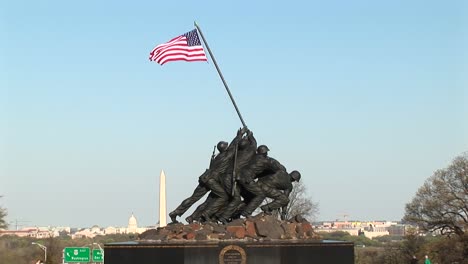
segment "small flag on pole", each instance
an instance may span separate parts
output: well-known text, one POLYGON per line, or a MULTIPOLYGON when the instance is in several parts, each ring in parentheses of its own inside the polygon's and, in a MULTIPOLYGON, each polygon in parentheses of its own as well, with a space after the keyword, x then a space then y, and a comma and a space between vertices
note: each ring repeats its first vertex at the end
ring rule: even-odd
POLYGON ((208 61, 204 51, 203 46, 202 46, 196 29, 195 29, 164 43, 157 46, 150 52, 149 59, 150 61, 154 61, 161 65, 171 61, 176 61, 181 60, 190 62, 195 61, 208 61))

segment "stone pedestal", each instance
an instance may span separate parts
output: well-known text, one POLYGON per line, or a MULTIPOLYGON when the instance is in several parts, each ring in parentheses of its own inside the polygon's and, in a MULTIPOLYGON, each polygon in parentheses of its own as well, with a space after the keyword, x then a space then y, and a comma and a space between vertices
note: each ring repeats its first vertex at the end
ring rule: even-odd
POLYGON ((354 264, 354 248, 353 243, 349 242, 314 240, 280 240, 258 241, 234 240, 206 241, 146 241, 115 243, 105 244, 105 264, 152 264, 160 263, 169 264, 263 264, 307 264, 311 263, 324 264, 354 264))

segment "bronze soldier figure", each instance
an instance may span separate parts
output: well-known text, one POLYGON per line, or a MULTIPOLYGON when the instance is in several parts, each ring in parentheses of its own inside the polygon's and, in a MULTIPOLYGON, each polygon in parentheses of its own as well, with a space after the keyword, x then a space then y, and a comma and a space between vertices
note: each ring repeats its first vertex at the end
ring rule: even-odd
POLYGON ((298 171, 292 171, 289 175, 286 171, 280 170, 274 174, 266 176, 259 178, 257 182, 266 197, 273 199, 274 200, 265 205, 261 206, 262 211, 267 214, 272 214, 272 212, 276 210, 281 208, 281 219, 285 220, 287 208, 289 201, 289 196, 293 188, 292 182, 299 182, 301 175, 298 171))
MULTIPOLYGON (((237 157, 232 165, 233 171, 228 170, 225 175, 220 175, 220 183, 224 185, 225 191, 232 197, 233 188, 240 189, 233 185, 233 172, 235 170, 240 171, 240 169, 246 165, 255 154, 257 147, 257 143, 251 131, 247 129, 247 135, 241 139, 238 145, 237 157)), ((219 198, 211 193, 210 193, 205 201, 200 205, 197 208, 190 216, 186 218, 186 221, 190 223, 194 221, 194 220, 199 221, 205 219, 201 219, 202 214, 208 215, 212 220, 218 220, 220 216, 223 212, 222 207, 218 208, 212 208, 213 199, 219 198), (214 211, 214 215, 212 214, 214 211)), ((228 204, 225 202, 224 206, 228 204)))
MULTIPOLYGON (((242 140, 242 136, 249 130, 245 127, 244 127, 238 131, 238 135, 237 140, 229 145, 228 154, 217 166, 213 168, 212 173, 212 177, 216 178, 221 185, 223 185, 223 183, 232 179, 232 173, 234 166, 234 157, 239 151, 239 145, 242 140)), ((224 189, 226 196, 213 195, 207 199, 207 204, 204 208, 201 214, 201 221, 216 221, 216 219, 212 219, 212 216, 227 204, 230 194, 229 190, 224 189)), ((243 147, 244 143, 241 144, 243 147)))
MULTIPOLYGON (((258 176, 269 174, 273 174, 279 171, 286 171, 286 168, 276 160, 268 156, 267 154, 269 150, 267 146, 262 145, 257 148, 257 152, 246 166, 241 171, 237 180, 242 190, 249 193, 250 199, 240 214, 245 217, 249 217, 252 213, 262 202, 266 198, 262 190, 255 180, 258 176)), ((224 211, 219 220, 222 222, 226 222, 233 216, 235 212, 242 204, 240 195, 241 191, 235 193, 235 195, 224 211)))
MULTIPOLYGON (((228 195, 218 180, 220 176, 225 173, 234 154, 235 148, 242 136, 245 132, 245 128, 239 130, 236 136, 228 147, 227 142, 222 141, 218 143, 218 147, 219 153, 212 161, 209 168, 199 177, 199 183, 191 196, 186 199, 173 211, 169 213, 172 223, 177 223, 176 217, 184 214, 190 207, 207 193, 210 191, 219 198, 213 202, 212 207, 218 209, 229 199, 228 195)), ((202 214, 203 217, 208 218, 208 215, 202 214)), ((211 209, 207 212, 210 212, 215 209, 211 209)))

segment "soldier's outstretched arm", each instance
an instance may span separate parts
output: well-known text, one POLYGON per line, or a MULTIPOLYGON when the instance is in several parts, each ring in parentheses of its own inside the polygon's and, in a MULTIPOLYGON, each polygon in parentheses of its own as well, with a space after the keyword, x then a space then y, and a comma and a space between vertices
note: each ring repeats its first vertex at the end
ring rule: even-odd
POLYGON ((249 130, 248 129, 247 136, 250 143, 250 145, 255 147, 256 150, 257 147, 257 142, 254 136, 253 137, 253 132, 249 130))
POLYGON ((228 147, 227 151, 234 151, 236 146, 239 142, 241 140, 242 136, 245 132, 245 127, 243 128, 238 130, 236 137, 232 140, 228 147))

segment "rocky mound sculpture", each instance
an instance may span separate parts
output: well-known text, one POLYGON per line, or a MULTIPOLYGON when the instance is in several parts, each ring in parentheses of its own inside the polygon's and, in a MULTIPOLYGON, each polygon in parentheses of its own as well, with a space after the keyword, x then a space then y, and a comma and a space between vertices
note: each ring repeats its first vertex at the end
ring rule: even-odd
POLYGON ((297 216, 289 220, 279 220, 273 216, 263 214, 259 214, 255 216, 245 219, 237 219, 227 224, 220 224, 211 222, 207 223, 193 223, 185 225, 181 223, 177 223, 171 224, 165 227, 149 230, 139 235, 139 240, 152 241, 159 241, 163 242, 172 241, 200 241, 213 240, 217 241, 222 240, 242 239, 246 240, 259 241, 282 239, 318 240, 320 237, 313 229, 311 224, 305 219, 300 216, 297 216))

